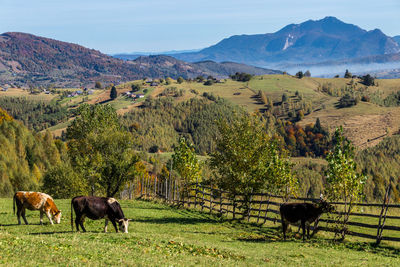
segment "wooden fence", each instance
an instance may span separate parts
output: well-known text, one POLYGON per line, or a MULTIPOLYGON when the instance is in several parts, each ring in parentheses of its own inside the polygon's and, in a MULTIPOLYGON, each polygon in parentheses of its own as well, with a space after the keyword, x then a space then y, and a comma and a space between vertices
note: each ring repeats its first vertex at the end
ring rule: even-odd
MULTIPOLYGON (((188 190, 184 191, 183 188, 177 180, 169 179, 162 181, 155 177, 140 178, 133 184, 126 188, 121 194, 121 198, 130 198, 134 197, 163 199, 167 203, 174 204, 191 208, 199 209, 235 219, 241 219, 261 224, 265 224, 268 220, 277 223, 281 222, 280 218, 279 207, 284 201, 284 197, 263 193, 255 193, 251 195, 250 203, 246 213, 239 209, 241 203, 243 203, 243 198, 239 196, 232 197, 228 192, 209 186, 197 183, 190 186, 188 190)), ((354 205, 362 211, 353 212, 347 225, 346 235, 354 236, 376 240, 377 245, 383 240, 396 242, 400 242, 400 205, 394 204, 389 204, 391 188, 388 187, 382 203, 358 203, 354 205), (376 210, 375 214, 372 212, 368 213, 361 210, 366 208, 376 210), (394 215, 387 215, 390 208, 394 215), (388 225, 387 220, 391 222, 392 225, 388 225), (375 219, 376 223, 372 223, 375 219), (350 228, 357 228, 353 230, 350 228)), ((343 202, 330 202, 336 206, 336 211, 327 216, 323 216, 315 226, 320 222, 326 223, 326 226, 318 226, 318 230, 330 232, 338 232, 332 226, 335 220, 328 218, 331 216, 338 216, 342 215, 343 202)), ((308 198, 292 198, 288 201, 298 201, 311 202, 318 201, 318 199, 308 198)))

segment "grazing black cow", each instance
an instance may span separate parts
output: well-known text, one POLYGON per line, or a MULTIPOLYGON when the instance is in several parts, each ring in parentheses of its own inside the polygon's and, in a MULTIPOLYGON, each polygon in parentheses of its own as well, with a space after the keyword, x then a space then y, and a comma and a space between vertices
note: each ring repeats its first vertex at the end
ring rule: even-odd
POLYGON ((95 220, 105 218, 105 226, 104 231, 107 232, 108 220, 111 221, 117 233, 119 231, 117 226, 117 222, 119 225, 119 229, 125 233, 128 233, 128 225, 130 220, 125 218, 122 210, 117 200, 113 198, 102 197, 88 196, 77 196, 72 199, 71 204, 71 226, 73 231, 73 215, 72 206, 74 210, 76 215, 75 223, 77 231, 79 232, 79 225, 85 233, 86 231, 83 224, 85 217, 95 220))
POLYGON ((321 199, 319 202, 314 204, 310 203, 285 203, 281 205, 280 210, 281 217, 282 223, 282 228, 285 241, 286 239, 286 232, 288 224, 294 224, 300 222, 303 230, 303 240, 305 240, 305 230, 307 224, 307 238, 309 239, 310 224, 316 221, 323 213, 327 212, 331 212, 334 210, 333 206, 328 203, 324 200, 321 199))

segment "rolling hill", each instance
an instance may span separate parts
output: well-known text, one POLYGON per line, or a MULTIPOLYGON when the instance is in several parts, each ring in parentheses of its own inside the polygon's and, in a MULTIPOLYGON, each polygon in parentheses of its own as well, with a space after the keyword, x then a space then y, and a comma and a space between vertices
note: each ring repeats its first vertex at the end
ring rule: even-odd
POLYGON ((250 35, 239 35, 229 37, 214 45, 194 53, 189 53, 175 54, 174 57, 183 60, 193 62, 204 60, 213 60, 218 62, 225 61, 231 61, 260 66, 266 66, 281 69, 288 64, 313 63, 332 61, 379 55, 392 54, 400 52, 400 48, 397 42, 392 38, 387 36, 378 29, 370 31, 366 31, 355 25, 345 23, 334 17, 326 17, 323 19, 314 21, 309 20, 300 24, 291 24, 274 33, 250 35))
POLYGON ((241 64, 220 64, 216 63, 198 64, 187 63, 168 56, 142 56, 133 61, 126 61, 106 55, 96 50, 86 48, 76 44, 68 43, 24 33, 10 32, 0 35, 0 80, 4 83, 15 83, 19 85, 34 84, 45 85, 53 83, 62 86, 78 86, 82 84, 91 84, 95 81, 118 83, 136 79, 166 77, 176 78, 180 76, 190 78, 200 75, 206 76, 211 75, 222 78, 234 73, 245 71, 254 74, 266 74, 278 72, 260 68, 255 68, 241 64))

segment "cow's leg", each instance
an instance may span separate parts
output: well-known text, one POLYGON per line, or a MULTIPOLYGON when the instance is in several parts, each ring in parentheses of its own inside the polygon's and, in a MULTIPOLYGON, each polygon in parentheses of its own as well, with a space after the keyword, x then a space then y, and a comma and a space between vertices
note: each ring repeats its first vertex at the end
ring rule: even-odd
POLYGON ((307 223, 307 239, 310 239, 310 223, 307 223))
POLYGON ((17 207, 17 216, 19 226, 21 223, 20 216, 21 218, 22 209, 19 208, 21 207, 17 207))
POLYGON ((115 221, 115 219, 110 221, 112 222, 112 223, 117 233, 119 232, 117 225, 115 221))
POLYGON ((282 225, 283 237, 284 235, 284 240, 286 240, 286 236, 287 224, 283 218, 281 218, 282 225))
POLYGON ((40 211, 40 225, 44 224, 43 223, 43 211, 40 211))
POLYGON ((25 224, 28 225, 28 222, 25 216, 25 208, 22 208, 21 214, 23 219, 24 219, 25 224))
POLYGON ((79 222, 80 227, 81 227, 83 232, 86 232, 86 229, 85 229, 83 224, 85 219, 85 218, 86 217, 82 216, 79 222))
POLYGON ((106 233, 107 232, 108 220, 106 217, 105 221, 105 225, 104 232, 106 233))
POLYGON ((305 231, 306 233, 305 225, 305 221, 303 218, 301 221, 301 224, 303 232, 303 241, 305 241, 305 233, 306 235, 305 231))
POLYGON ((75 219, 75 223, 77 231, 77 232, 81 231, 79 230, 79 226, 81 219, 81 217, 77 215, 75 219))
POLYGON ((52 218, 50 211, 48 211, 47 210, 46 215, 49 220, 51 224, 52 226, 53 224, 53 222, 51 216, 52 218))

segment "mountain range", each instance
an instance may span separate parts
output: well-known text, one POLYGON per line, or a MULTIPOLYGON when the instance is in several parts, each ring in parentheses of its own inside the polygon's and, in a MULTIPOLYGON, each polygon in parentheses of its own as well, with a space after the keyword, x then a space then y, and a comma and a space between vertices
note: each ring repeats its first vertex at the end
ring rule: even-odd
POLYGON ((168 77, 177 78, 177 77, 192 78, 200 75, 205 76, 211 75, 218 78, 225 78, 236 72, 247 72, 255 75, 281 73, 277 71, 235 63, 217 63, 208 61, 194 64, 181 61, 169 56, 143 56, 131 61, 126 61, 106 55, 96 50, 86 48, 82 46, 24 33, 11 32, 0 35, 0 83, 16 83, 21 85, 32 84, 46 85, 52 83, 62 86, 74 86, 93 83, 95 81, 118 83, 124 81, 146 78, 168 77))
POLYGON ((165 77, 176 77, 192 78, 200 75, 205 76, 211 75, 218 78, 224 78, 236 72, 246 72, 254 75, 281 73, 272 69, 285 70, 292 74, 296 71, 310 69, 313 76, 329 75, 341 73, 346 69, 358 74, 368 71, 382 77, 391 78, 400 77, 400 36, 389 37, 378 29, 367 31, 355 25, 345 23, 334 17, 326 17, 320 20, 311 20, 298 24, 291 24, 274 33, 250 35, 238 35, 227 38, 214 45, 199 51, 192 51, 181 53, 174 51, 167 55, 154 55, 146 56, 123 54, 112 57, 93 49, 89 49, 79 45, 37 36, 25 33, 9 32, 0 35, 0 83, 33 84, 45 85, 52 83, 62 86, 74 86, 84 84, 91 84, 95 81, 118 83, 135 79, 165 77))
POLYGON ((265 67, 282 68, 288 64, 311 63, 316 63, 335 60, 351 59, 361 57, 399 53, 400 47, 395 38, 388 37, 378 29, 370 31, 366 31, 355 25, 345 23, 334 17, 325 17, 324 19, 318 20, 309 20, 300 24, 291 24, 274 33, 247 35, 238 35, 227 38, 214 45, 197 52, 189 53, 174 54, 174 57, 185 61, 194 62, 202 60, 211 60, 219 62, 224 61, 231 61, 265 67))

